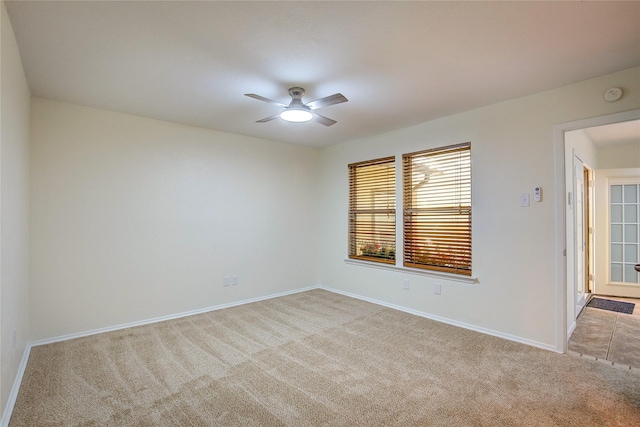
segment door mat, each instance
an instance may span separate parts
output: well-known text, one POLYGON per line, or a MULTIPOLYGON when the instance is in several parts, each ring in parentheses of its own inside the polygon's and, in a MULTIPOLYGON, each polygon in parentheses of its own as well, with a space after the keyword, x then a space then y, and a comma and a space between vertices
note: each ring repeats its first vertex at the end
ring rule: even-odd
POLYGON ((592 298, 587 305, 589 307, 611 311, 627 314, 632 314, 636 304, 632 303, 618 301, 599 298, 592 298))

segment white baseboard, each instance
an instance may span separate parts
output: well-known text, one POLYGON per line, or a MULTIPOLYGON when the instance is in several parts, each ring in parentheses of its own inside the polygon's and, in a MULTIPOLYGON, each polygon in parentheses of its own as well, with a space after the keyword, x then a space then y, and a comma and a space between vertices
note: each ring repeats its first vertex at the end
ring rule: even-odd
POLYGON ((332 292, 369 302, 389 308, 401 311, 447 324, 489 335, 501 338, 558 353, 563 353, 561 349, 556 348, 555 346, 509 334, 465 323, 419 311, 378 300, 323 286, 318 288, 332 292))
POLYGON ((12 413, 18 394, 19 390, 28 361, 31 349, 31 345, 27 344, 24 351, 14 382, 9 395, 7 403, 4 409, 2 418, 0 422, 0 427, 8 427, 9 423, 12 413))
POLYGON ((138 321, 76 333, 35 341, 30 343, 33 346, 48 344, 58 342, 84 337, 101 333, 114 331, 132 327, 146 325, 204 313, 251 303, 275 298, 302 292, 318 288, 315 286, 309 287, 248 299, 189 311, 138 321))

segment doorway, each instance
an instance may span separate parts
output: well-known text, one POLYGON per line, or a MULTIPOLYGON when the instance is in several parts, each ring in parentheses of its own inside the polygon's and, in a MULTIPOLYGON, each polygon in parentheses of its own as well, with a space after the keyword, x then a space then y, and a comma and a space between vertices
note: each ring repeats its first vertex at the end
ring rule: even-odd
MULTIPOLYGON (((567 350, 567 342, 576 325, 576 319, 591 296, 599 292, 597 279, 604 278, 597 275, 605 274, 599 266, 603 251, 607 250, 607 245, 602 243, 598 233, 601 229, 598 221, 602 215, 596 212, 604 202, 595 189, 594 184, 598 179, 600 167, 598 163, 599 149, 589 137, 587 133, 589 129, 606 125, 640 120, 640 110, 625 112, 558 125, 554 128, 556 155, 556 179, 558 191, 556 195, 556 205, 558 222, 557 235, 557 307, 558 311, 557 348, 563 352, 567 350)), ((638 156, 629 156, 633 161, 638 156)), ((601 163, 610 163, 610 159, 601 163)))

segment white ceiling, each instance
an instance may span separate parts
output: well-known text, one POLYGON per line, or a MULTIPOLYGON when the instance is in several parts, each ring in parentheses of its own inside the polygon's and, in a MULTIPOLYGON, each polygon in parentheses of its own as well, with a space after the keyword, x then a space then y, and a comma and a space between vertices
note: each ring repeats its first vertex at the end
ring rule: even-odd
POLYGON ((239 134, 316 147, 321 147, 425 122, 440 117, 640 65, 640 2, 185 2, 8 1, 7 5, 32 95, 239 134), (254 121, 278 113, 280 108, 242 95, 251 92, 288 104, 288 87, 301 86, 308 90, 303 102, 342 92, 350 101, 324 108, 318 112, 339 122, 328 128, 317 123, 291 124, 278 119, 261 125, 254 121))
POLYGON ((598 147, 622 144, 632 144, 630 143, 640 144, 640 120, 629 121, 592 127, 584 129, 585 132, 591 141, 598 147))

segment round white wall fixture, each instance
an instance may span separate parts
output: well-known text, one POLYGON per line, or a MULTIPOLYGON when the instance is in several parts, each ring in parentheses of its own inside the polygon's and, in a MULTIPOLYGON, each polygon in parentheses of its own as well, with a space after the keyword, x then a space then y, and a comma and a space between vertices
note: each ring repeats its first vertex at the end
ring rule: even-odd
POLYGON ((617 101, 621 98, 623 93, 622 89, 618 87, 614 87, 607 90, 604 94, 604 99, 609 102, 613 102, 617 101))

